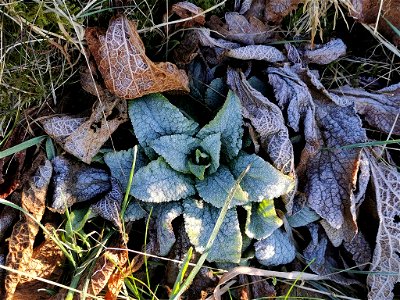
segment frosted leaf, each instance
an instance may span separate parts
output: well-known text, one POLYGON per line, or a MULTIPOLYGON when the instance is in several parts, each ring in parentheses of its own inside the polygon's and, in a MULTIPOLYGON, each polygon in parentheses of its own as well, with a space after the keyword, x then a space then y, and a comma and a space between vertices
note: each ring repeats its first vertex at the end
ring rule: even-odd
POLYGON ((145 55, 145 49, 143 43, 138 34, 136 28, 136 23, 127 19, 124 15, 120 15, 111 19, 109 26, 106 32, 98 28, 86 28, 85 35, 89 49, 93 56, 107 88, 113 93, 119 97, 126 99, 137 98, 147 94, 173 90, 182 90, 188 92, 188 78, 184 71, 180 70, 174 65, 168 62, 154 63, 145 55))
POLYGON ((124 216, 124 221, 126 222, 135 221, 143 218, 147 216, 147 212, 142 208, 136 200, 132 200, 126 209, 124 216))
POLYGON ((350 242, 344 241, 343 244, 344 248, 351 254, 354 261, 359 267, 361 270, 365 269, 367 265, 371 262, 372 256, 372 252, 371 248, 364 235, 360 230, 350 242))
POLYGON ((287 217, 287 220, 289 224, 292 228, 295 228, 305 226, 316 221, 320 219, 320 216, 313 210, 307 206, 305 206, 296 212, 292 215, 287 217))
MULTIPOLYGON (((203 253, 208 240, 215 225, 220 212, 220 210, 201 201, 186 199, 183 203, 184 209, 185 229, 191 242, 194 246, 197 252, 203 253)), ((222 262, 229 262, 238 263, 241 257, 242 239, 237 214, 235 209, 230 209, 227 213, 222 224, 220 229, 208 254, 207 260, 211 262, 215 261, 222 262)))
POLYGON ((255 248, 255 256, 259 262, 263 265, 268 266, 275 266, 292 262, 294 260, 296 252, 294 245, 290 241, 288 234, 280 229, 277 229, 268 237, 259 241, 254 244, 255 248))
MULTIPOLYGON (((104 160, 111 172, 111 176, 119 181, 122 191, 126 191, 132 166, 132 162, 134 157, 133 149, 129 149, 127 150, 115 151, 109 152, 104 155, 104 160)), ((139 147, 136 158, 135 164, 135 168, 134 172, 143 167, 148 163, 147 158, 143 153, 143 149, 139 147)))
MULTIPOLYGON (((309 266, 312 271, 319 275, 326 275, 337 272, 338 267, 337 262, 330 256, 327 248, 328 246, 328 241, 326 237, 322 232, 318 232, 318 225, 314 224, 307 225, 311 235, 311 240, 309 244, 305 249, 303 254, 309 266)), ((340 274, 331 274, 328 278, 339 284, 348 285, 355 283, 357 283, 357 281, 346 278, 340 274)))
POLYGON ((18 211, 10 207, 4 206, 0 214, 0 240, 2 243, 4 237, 8 230, 15 222, 18 216, 18 211))
POLYGON ((372 182, 374 190, 379 219, 379 226, 376 238, 376 244, 372 260, 372 265, 369 270, 371 272, 367 278, 367 282, 370 288, 368 299, 393 299, 394 296, 393 289, 396 283, 400 282, 399 276, 394 276, 387 273, 399 274, 400 270, 400 259, 399 255, 400 243, 400 222, 398 222, 399 217, 400 189, 400 174, 395 166, 390 165, 373 156, 372 153, 367 153, 370 161, 372 182))
POLYGON ((226 49, 232 49, 236 48, 240 46, 240 44, 239 44, 222 39, 218 39, 211 37, 211 33, 210 29, 201 27, 201 28, 196 29, 195 33, 196 32, 199 39, 200 44, 207 47, 214 48, 219 47, 217 48, 226 49))
POLYGON ((250 45, 248 46, 242 47, 234 49, 227 51, 226 56, 237 59, 242 60, 260 60, 270 62, 279 62, 287 60, 284 54, 280 51, 274 47, 270 46, 262 45, 250 45))
POLYGON ((187 163, 191 153, 199 146, 200 140, 184 134, 176 134, 174 135, 170 135, 162 136, 150 142, 150 146, 157 154, 161 155, 170 166, 176 171, 186 173, 190 173, 190 171, 187 163))
MULTIPOLYGON (((220 168, 214 173, 212 175, 206 176, 204 180, 196 180, 196 188, 201 198, 208 203, 209 203, 218 208, 222 208, 226 200, 230 191, 235 183, 235 179, 229 169, 225 166, 220 166, 220 168)), ((230 207, 233 207, 237 205, 243 205, 249 202, 247 193, 243 191, 240 185, 236 190, 235 194, 230 207)))
POLYGON ((264 13, 266 21, 276 23, 280 23, 285 16, 289 15, 292 11, 296 9, 298 5, 303 1, 301 0, 272 0, 267 2, 264 9, 264 13))
POLYGON ((266 199, 261 202, 246 206, 245 207, 247 211, 247 217, 245 229, 245 232, 248 237, 258 239, 258 240, 267 238, 277 229, 282 226, 283 222, 277 215, 275 209, 273 200, 266 199))
POLYGON ((183 211, 182 205, 178 202, 172 202, 163 205, 159 205, 154 207, 153 214, 156 218, 157 240, 159 244, 159 251, 158 255, 167 256, 172 247, 175 243, 176 239, 172 225, 172 221, 181 215, 183 211))
POLYGON ((106 220, 111 221, 117 228, 121 228, 121 224, 120 215, 121 206, 124 195, 120 185, 117 179, 111 177, 111 190, 100 200, 96 203, 90 206, 93 212, 99 215, 106 220))
POLYGON ((141 146, 145 148, 147 154, 150 142, 162 136, 168 135, 181 134, 194 135, 197 131, 198 127, 197 123, 187 118, 180 112, 178 108, 172 105, 165 97, 160 94, 152 94, 133 101, 129 102, 129 116, 131 120, 136 138, 137 138, 141 146))
POLYGON ((244 191, 248 193, 250 201, 259 202, 263 201, 265 199, 272 199, 288 193, 292 190, 295 184, 293 178, 285 175, 276 169, 270 164, 265 161, 260 157, 254 154, 250 155, 242 153, 231 163, 231 169, 234 176, 238 178, 243 171, 250 165, 251 166, 249 170, 243 178, 240 185, 244 191))
POLYGON ((306 49, 302 54, 304 61, 308 63, 314 63, 322 65, 328 64, 336 60, 340 57, 345 55, 347 47, 341 39, 333 39, 325 44, 321 45, 317 45, 312 49, 306 49))
POLYGON ((151 162, 146 166, 142 168, 134 175, 131 188, 130 194, 136 198, 143 201, 156 203, 174 201, 191 196, 195 194, 194 184, 190 176, 177 172, 170 167, 168 165, 163 159, 160 158, 151 162))
POLYGON ((65 209, 76 202, 81 202, 89 200, 108 191, 111 187, 108 173, 103 170, 90 167, 82 163, 76 162, 60 156, 58 156, 52 160, 54 170, 54 174, 52 181, 54 187, 52 209, 60 213, 64 213, 65 209))
POLYGON ((217 78, 212 80, 207 88, 205 96, 205 102, 208 107, 210 107, 210 109, 215 110, 219 108, 223 105, 225 98, 226 93, 227 95, 228 89, 222 78, 217 78))
POLYGON ((86 163, 90 163, 92 159, 98 152, 105 142, 109 139, 111 135, 119 126, 127 120, 127 105, 125 101, 118 99, 106 92, 99 90, 102 100, 97 101, 89 118, 88 119, 68 117, 67 116, 59 117, 51 117, 42 121, 43 127, 46 132, 62 146, 64 150, 86 163))
POLYGON ((380 90, 375 92, 368 92, 362 89, 345 86, 332 91, 332 92, 349 100, 354 102, 357 113, 363 115, 368 124, 386 133, 392 132, 393 134, 400 135, 400 118, 399 114, 400 110, 400 83, 399 83, 380 90))
POLYGON ((236 95, 231 91, 229 91, 225 102, 223 106, 212 121, 211 121, 201 129, 197 135, 198 138, 203 139, 212 134, 221 133, 221 150, 231 159, 237 155, 242 146, 242 137, 243 133, 240 101, 236 95))
POLYGON ((221 134, 219 133, 215 133, 217 134, 212 134, 206 137, 200 142, 200 146, 210 157, 209 175, 210 174, 212 174, 218 169, 220 162, 221 138, 221 134))
POLYGON ((198 25, 204 25, 205 23, 205 17, 203 9, 202 9, 194 4, 187 1, 183 1, 175 4, 172 7, 170 14, 176 13, 181 19, 192 18, 182 23, 177 24, 183 27, 188 28, 198 25))
MULTIPOLYGON (((46 205, 46 198, 48 187, 52 173, 52 167, 50 162, 46 158, 37 169, 34 175, 23 188, 21 195, 21 207, 30 214, 33 218, 29 217, 25 214, 21 214, 20 220, 14 226, 10 237, 8 240, 8 254, 6 260, 6 266, 15 270, 23 272, 27 270, 33 254, 33 248, 36 236, 40 230, 38 224, 41 220, 45 211, 46 205)), ((12 299, 17 286, 22 278, 20 274, 12 272, 8 272, 5 278, 4 283, 5 299, 12 299)))
MULTIPOLYGON (((243 73, 234 71, 228 68, 228 83, 240 98, 242 105, 242 113, 245 118, 249 119, 260 137, 262 149, 266 151, 274 166, 286 175, 292 176, 295 180, 294 157, 292 144, 289 138, 289 134, 281 111, 278 106, 271 102, 258 91, 250 85, 243 73)), ((292 209, 292 200, 294 193, 292 193, 284 199, 285 205, 290 216, 292 209)))

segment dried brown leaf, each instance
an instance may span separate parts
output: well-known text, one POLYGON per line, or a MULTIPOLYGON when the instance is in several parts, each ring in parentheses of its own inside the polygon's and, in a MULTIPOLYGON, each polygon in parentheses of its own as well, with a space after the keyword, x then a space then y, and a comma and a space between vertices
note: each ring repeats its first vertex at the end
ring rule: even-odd
POLYGON ((176 14, 181 18, 183 19, 192 17, 192 19, 184 22, 182 23, 177 23, 181 26, 185 28, 192 27, 196 25, 204 25, 205 23, 205 17, 203 13, 205 11, 199 7, 194 4, 187 1, 182 1, 184 2, 179 2, 173 5, 171 10, 171 14, 175 13, 176 14))
POLYGON ((188 78, 184 71, 180 70, 174 65, 168 62, 154 63, 145 55, 145 49, 143 43, 138 34, 136 28, 136 23, 127 19, 124 15, 111 19, 107 32, 105 32, 97 28, 90 28, 86 29, 85 35, 90 51, 93 55, 106 86, 110 91, 119 97, 127 99, 136 98, 147 94, 173 90, 189 91, 188 84, 188 78))
POLYGON ((298 174, 304 182, 308 205, 313 209, 334 228, 345 231, 347 237, 351 231, 354 236, 357 230, 356 217, 356 202, 354 192, 356 188, 357 177, 360 161, 360 149, 345 149, 341 147, 351 144, 364 142, 366 138, 365 131, 350 101, 331 94, 325 89, 313 73, 299 65, 293 67, 269 68, 269 77, 277 98, 282 109, 287 109, 289 124, 295 131, 299 130, 300 119, 304 119, 304 132, 306 143, 298 169, 298 174))
MULTIPOLYGON (((288 131, 281 111, 278 106, 271 102, 259 92, 250 85, 243 73, 228 69, 228 83, 233 91, 237 94, 241 101, 242 105, 242 112, 244 117, 250 120, 260 137, 261 142, 261 146, 268 154, 274 166, 285 174, 295 177, 293 148, 290 140, 288 131)), ((292 207, 292 196, 285 200, 287 210, 291 215, 292 207)))
POLYGON ((349 100, 354 102, 357 113, 364 116, 366 121, 372 126, 386 133, 392 132, 393 134, 400 135, 400 83, 399 83, 375 92, 368 92, 363 89, 346 86, 340 88, 332 91, 332 92, 349 100))
POLYGON ((284 17, 288 15, 294 10, 298 7, 299 4, 305 2, 302 0, 271 0, 269 1, 265 1, 266 3, 264 13, 264 17, 267 22, 280 23, 283 19, 284 17))
POLYGON ((400 190, 400 174, 395 166, 390 165, 382 160, 380 157, 375 157, 371 150, 367 154, 370 161, 372 182, 375 194, 377 209, 380 221, 376 239, 376 243, 369 275, 368 274, 367 282, 370 288, 368 299, 394 299, 393 289, 396 283, 399 282, 399 276, 395 275, 400 273, 400 258, 399 254, 400 244, 400 222, 398 222, 399 216, 400 190))
POLYGON ((66 208, 71 206, 76 202, 81 202, 89 200, 110 190, 111 186, 108 172, 101 169, 94 168, 82 163, 71 160, 61 156, 57 156, 52 161, 54 171, 54 175, 52 179, 52 183, 54 187, 53 196, 53 202, 50 209, 64 214, 66 208))
MULTIPOLYGON (((34 217, 35 220, 24 214, 21 215, 21 219, 14 227, 9 242, 9 252, 7 256, 6 263, 7 266, 16 270, 24 271, 28 268, 33 252, 33 245, 37 234, 39 230, 39 225, 35 222, 40 222, 41 219, 45 210, 45 204, 48 185, 52 174, 52 167, 50 161, 45 160, 44 164, 37 169, 36 173, 24 189, 22 193, 21 206, 34 217)), ((17 286, 21 279, 21 275, 11 272, 6 275, 5 282, 6 299, 12 299, 17 286)))
POLYGON ((275 47, 263 45, 251 45, 247 46, 234 49, 227 51, 226 56, 242 60, 261 60, 271 62, 280 62, 286 60, 286 57, 277 49, 275 47))
MULTIPOLYGON (((62 274, 63 270, 62 266, 65 259, 64 254, 51 238, 46 237, 44 242, 34 249, 29 265, 25 271, 29 275, 38 277, 55 282, 58 282, 62 274)), ((14 299, 25 299, 36 300, 47 299, 51 297, 51 295, 43 290, 53 287, 52 285, 32 278, 23 276, 18 285, 14 295, 14 299)), ((46 226, 49 230, 52 226, 46 226)))

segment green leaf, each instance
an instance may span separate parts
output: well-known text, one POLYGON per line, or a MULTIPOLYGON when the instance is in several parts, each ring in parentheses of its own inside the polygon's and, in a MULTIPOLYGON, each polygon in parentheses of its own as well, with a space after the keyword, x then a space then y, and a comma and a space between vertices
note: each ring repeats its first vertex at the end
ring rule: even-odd
MULTIPOLYGON (((126 150, 112 152, 109 152, 104 155, 104 160, 111 172, 111 176, 119 181, 121 185, 122 190, 126 190, 132 165, 134 155, 133 153, 133 149, 126 150)), ((139 148, 136 159, 134 172, 135 172, 146 165, 148 161, 144 153, 142 148, 139 148)))
POLYGON ((71 211, 69 214, 69 218, 67 218, 66 227, 65 225, 66 231, 67 238, 68 237, 72 237, 76 232, 80 232, 83 228, 86 223, 86 222, 90 217, 91 213, 89 209, 87 208, 83 208, 85 209, 80 209, 71 211))
POLYGON ((165 97, 160 94, 151 94, 138 99, 133 100, 129 102, 129 116, 131 120, 135 134, 141 146, 144 147, 147 154, 152 152, 149 148, 150 142, 162 136, 168 135, 181 134, 194 135, 198 129, 198 124, 195 122, 185 117, 180 110, 169 102, 165 97))
POLYGON ((134 221, 141 219, 147 216, 147 212, 141 207, 139 203, 137 203, 137 200, 132 200, 129 204, 125 212, 124 216, 124 220, 125 222, 134 221))
POLYGON ((211 164, 209 168, 209 173, 211 174, 215 172, 218 169, 220 161, 221 139, 221 134, 219 133, 215 133, 217 134, 212 134, 206 137, 201 141, 200 146, 202 149, 210 155, 211 164))
POLYGON ((201 179, 199 180, 204 180, 205 176, 205 172, 207 168, 207 166, 205 165, 199 165, 195 164, 190 161, 188 161, 188 166, 191 173, 197 177, 195 178, 201 179))
POLYGON ((277 216, 274 205, 274 201, 269 199, 265 199, 260 203, 249 205, 245 207, 247 211, 247 217, 245 229, 245 232, 248 237, 258 239, 263 239, 269 236, 278 228, 283 224, 283 221, 277 216))
POLYGON ((185 173, 190 173, 190 171, 187 163, 191 152, 199 146, 200 140, 184 134, 178 134, 176 135, 171 135, 159 137, 159 138, 150 142, 150 147, 154 149, 157 154, 161 155, 170 166, 177 171, 185 173))
POLYGON ((220 133, 221 137, 222 150, 228 157, 230 159, 234 158, 238 153, 242 146, 242 138, 243 132, 242 123, 241 106, 239 98, 231 91, 229 91, 227 98, 223 106, 212 121, 201 129, 197 135, 197 137, 203 139, 211 134, 220 133))
POLYGON ((258 260, 262 265, 269 266, 275 266, 289 263, 293 261, 295 257, 296 251, 294 246, 291 242, 289 238, 287 233, 279 229, 273 232, 268 238, 261 240, 255 243, 255 255, 258 260))
POLYGON ((172 247, 175 243, 176 240, 172 225, 172 221, 181 215, 183 211, 182 205, 178 202, 172 202, 168 203, 154 206, 153 213, 156 218, 157 239, 159 244, 159 251, 158 255, 163 256, 167 256, 172 247))
MULTIPOLYGON (((190 242, 194 245, 197 252, 203 253, 206 245, 219 215, 219 209, 213 207, 202 201, 187 199, 184 202, 184 209, 185 229, 188 235, 190 242)), ((227 213, 208 255, 207 259, 208 261, 231 262, 237 263, 240 261, 242 245, 242 239, 237 214, 235 209, 230 209, 227 213)))
POLYGON ((131 195, 140 200, 147 202, 159 203, 163 202, 176 201, 180 199, 188 197, 195 194, 194 184, 190 176, 178 172, 174 170, 161 158, 151 162, 146 166, 137 171, 133 178, 131 190, 131 195))
POLYGON ((244 177, 240 185, 249 195, 250 201, 260 202, 267 198, 268 199, 272 199, 288 193, 295 185, 294 179, 288 176, 286 176, 260 157, 254 154, 250 155, 242 152, 231 164, 231 168, 232 172, 235 177, 239 176, 244 169, 248 166, 251 165, 249 172, 244 177))
POLYGON ((293 228, 304 226, 305 226, 318 220, 321 218, 316 212, 307 206, 305 206, 292 215, 287 217, 287 220, 290 226, 293 228))
MULTIPOLYGON (((214 174, 208 176, 203 180, 196 180, 196 187, 199 194, 202 199, 207 202, 220 209, 224 204, 225 200, 235 183, 235 179, 229 169, 225 166, 221 166, 214 174)), ((242 190, 240 186, 236 190, 234 197, 231 204, 231 208, 237 205, 243 205, 248 203, 248 194, 242 190)))

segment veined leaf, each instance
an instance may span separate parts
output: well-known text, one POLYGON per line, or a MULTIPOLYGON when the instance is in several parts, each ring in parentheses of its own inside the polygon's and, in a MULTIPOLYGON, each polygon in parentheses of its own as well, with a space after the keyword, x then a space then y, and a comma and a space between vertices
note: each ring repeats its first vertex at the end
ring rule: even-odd
POLYGON ((242 146, 242 137, 243 133, 240 101, 236 95, 231 91, 229 91, 227 98, 223 106, 212 121, 201 129, 197 135, 198 138, 203 139, 212 134, 221 133, 221 149, 230 159, 234 158, 238 153, 242 146))
POLYGON ((229 50, 226 54, 229 57, 242 60, 261 60, 271 62, 278 62, 286 60, 285 55, 276 48, 271 46, 261 45, 250 45, 247 46, 229 50))
POLYGON ((177 172, 170 167, 162 158, 156 160, 151 162, 146 166, 137 171, 133 178, 130 194, 136 198, 146 202, 154 202, 156 203, 174 201, 182 199, 191 196, 195 194, 194 184, 190 176, 177 172))
POLYGON ((210 155, 210 159, 209 174, 213 173, 218 169, 220 162, 221 140, 221 134, 219 133, 215 133, 217 134, 212 134, 206 137, 200 142, 200 146, 204 151, 210 155))
MULTIPOLYGON (((186 199, 183 204, 184 210, 185 228, 191 243, 194 245, 197 252, 203 253, 208 240, 210 236, 219 214, 219 209, 207 204, 204 202, 190 199, 186 199)), ((239 262, 241 255, 242 241, 237 214, 235 209, 231 209, 227 213, 215 240, 207 257, 207 261, 232 262, 239 262)))

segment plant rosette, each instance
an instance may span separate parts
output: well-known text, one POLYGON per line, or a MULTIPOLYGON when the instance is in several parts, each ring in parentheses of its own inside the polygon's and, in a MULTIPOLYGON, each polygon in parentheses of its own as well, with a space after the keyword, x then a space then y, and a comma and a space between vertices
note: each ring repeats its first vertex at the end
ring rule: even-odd
MULTIPOLYGON (((295 249, 285 231, 280 228, 283 223, 276 213, 273 199, 289 193, 295 184, 294 179, 283 174, 258 155, 245 153, 242 149, 243 125, 240 99, 230 90, 223 105, 212 121, 201 128, 197 123, 186 116, 163 96, 159 94, 152 94, 129 102, 129 114, 136 137, 142 149, 139 153, 130 191, 130 195, 134 197, 125 213, 125 221, 137 220, 145 216, 143 208, 152 206, 156 221, 160 247, 160 255, 167 255, 175 241, 171 222, 183 213, 185 229, 190 241, 199 253, 203 253, 220 212, 231 190, 240 174, 249 167, 247 172, 236 189, 227 214, 208 254, 207 260, 211 262, 239 263, 243 252, 248 245, 249 238, 258 240, 254 245, 256 258, 264 265, 272 266, 291 262, 295 256, 295 249), (240 224, 237 212, 239 206, 243 207, 247 213, 245 224, 240 224)), ((127 187, 129 173, 133 158, 133 150, 106 153, 105 160, 111 171, 112 176, 118 180, 123 188, 127 187)))

